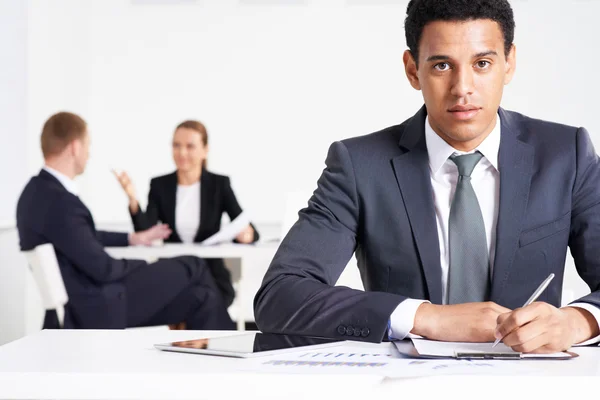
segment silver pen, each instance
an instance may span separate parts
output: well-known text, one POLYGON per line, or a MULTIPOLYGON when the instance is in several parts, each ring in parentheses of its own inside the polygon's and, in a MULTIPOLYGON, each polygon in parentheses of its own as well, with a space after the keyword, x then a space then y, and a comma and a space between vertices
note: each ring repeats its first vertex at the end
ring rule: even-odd
MULTIPOLYGON (((537 299, 547 287, 554 277, 556 275, 552 272, 540 285, 527 301, 526 300, 525 304, 522 306, 525 307, 537 300, 537 299)), ((501 337, 494 342, 492 348, 496 346, 502 339, 501 337)))

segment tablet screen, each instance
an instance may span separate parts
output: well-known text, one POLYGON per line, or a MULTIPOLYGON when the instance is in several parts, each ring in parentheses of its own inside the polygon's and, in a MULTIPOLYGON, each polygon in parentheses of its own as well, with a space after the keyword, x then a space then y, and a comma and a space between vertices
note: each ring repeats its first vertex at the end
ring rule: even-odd
POLYGON ((344 340, 336 339, 302 336, 259 333, 248 333, 246 334, 212 338, 201 338, 156 345, 160 350, 177 351, 206 354, 224 355, 242 357, 249 357, 258 355, 262 353, 272 353, 278 350, 290 349, 300 347, 324 347, 339 344, 344 340))

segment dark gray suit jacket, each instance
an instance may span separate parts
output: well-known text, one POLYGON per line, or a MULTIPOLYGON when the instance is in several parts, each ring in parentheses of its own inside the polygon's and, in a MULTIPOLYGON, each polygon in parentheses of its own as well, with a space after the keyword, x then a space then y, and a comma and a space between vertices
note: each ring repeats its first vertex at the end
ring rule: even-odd
MULTIPOLYGON (((391 312, 406 298, 426 299, 436 304, 442 304, 440 254, 424 129, 426 113, 424 106, 416 115, 402 124, 368 135, 336 142, 330 147, 325 168, 307 207, 299 212, 299 218, 283 241, 266 274, 254 303, 257 326, 265 332, 346 338, 376 342, 384 340, 391 312), (333 286, 355 252, 366 292, 333 286)), ((520 307, 540 283, 552 272, 557 276, 538 300, 560 306, 566 251, 569 246, 580 275, 591 288, 592 293, 578 300, 600 307, 600 163, 586 130, 532 119, 500 108, 501 138, 498 163, 500 172, 500 197, 495 257, 490 300, 512 309, 520 307)))

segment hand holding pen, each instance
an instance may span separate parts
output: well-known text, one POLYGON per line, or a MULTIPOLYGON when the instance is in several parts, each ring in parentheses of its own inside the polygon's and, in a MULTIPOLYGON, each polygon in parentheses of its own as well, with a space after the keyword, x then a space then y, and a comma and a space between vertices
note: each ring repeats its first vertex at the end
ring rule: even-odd
POLYGON ((565 307, 558 308, 551 304, 534 300, 546 289, 552 278, 552 274, 540 286, 526 303, 530 304, 501 315, 497 317, 496 337, 501 339, 503 343, 514 351, 524 353, 553 353, 565 351, 575 344, 580 344, 597 337, 600 333, 600 329, 592 311, 588 310, 589 305, 581 302, 576 302, 565 307))
MULTIPOLYGON (((554 277, 555 276, 552 272, 539 286, 525 303, 522 308, 526 307, 532 303, 537 300, 537 299, 547 287, 554 277)), ((494 347, 504 338, 501 336, 496 338, 496 340, 492 346, 493 347, 494 347)))

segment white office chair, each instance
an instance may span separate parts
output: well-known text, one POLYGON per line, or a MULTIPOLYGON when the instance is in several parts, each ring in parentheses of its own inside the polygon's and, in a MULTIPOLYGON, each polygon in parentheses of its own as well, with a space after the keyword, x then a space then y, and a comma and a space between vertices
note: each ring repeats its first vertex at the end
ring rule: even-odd
POLYGON ((53 245, 49 243, 39 246, 32 250, 23 252, 26 258, 41 296, 43 305, 46 310, 56 310, 60 327, 64 327, 64 306, 68 301, 68 297, 59 267, 53 245))

